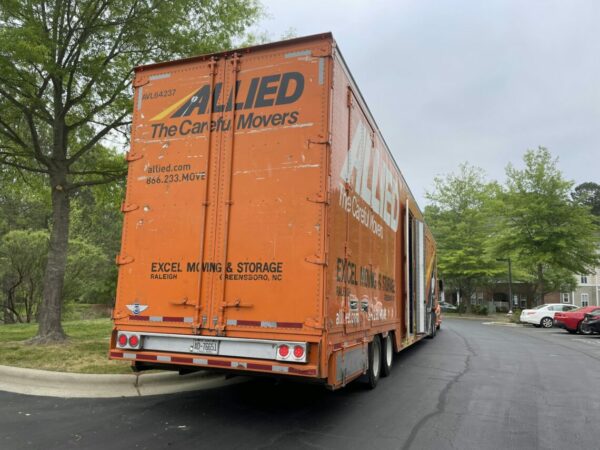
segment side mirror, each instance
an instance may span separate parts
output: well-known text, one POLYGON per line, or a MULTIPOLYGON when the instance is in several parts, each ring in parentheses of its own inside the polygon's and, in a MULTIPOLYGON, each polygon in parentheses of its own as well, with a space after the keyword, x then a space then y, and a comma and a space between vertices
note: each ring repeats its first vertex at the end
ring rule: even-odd
POLYGON ((443 280, 439 279, 438 282, 439 287, 439 291, 442 292, 444 291, 444 285, 443 280))

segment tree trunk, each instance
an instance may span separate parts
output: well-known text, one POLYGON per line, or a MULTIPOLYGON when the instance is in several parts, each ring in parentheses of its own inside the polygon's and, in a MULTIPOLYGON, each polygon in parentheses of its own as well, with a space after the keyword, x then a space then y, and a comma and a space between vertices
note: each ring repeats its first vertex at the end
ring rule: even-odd
POLYGON ((465 304, 465 311, 468 315, 472 313, 472 306, 471 302, 472 290, 471 283, 468 283, 467 286, 462 286, 461 289, 461 295, 463 300, 465 304))
POLYGON ((3 318, 2 320, 4 324, 12 324, 16 323, 15 317, 14 316, 12 312, 8 306, 4 306, 3 309, 3 318))
POLYGON ((538 264, 538 282, 539 296, 540 302, 539 300, 538 306, 542 304, 544 304, 544 289, 543 272, 543 268, 542 264, 538 264))
POLYGON ((42 298, 39 314, 39 326, 37 335, 29 342, 38 344, 62 342, 67 338, 61 326, 62 299, 67 259, 67 252, 69 232, 70 200, 68 192, 65 188, 66 182, 66 170, 59 175, 51 178, 52 200, 52 212, 53 224, 50 237, 50 244, 44 278, 42 298))

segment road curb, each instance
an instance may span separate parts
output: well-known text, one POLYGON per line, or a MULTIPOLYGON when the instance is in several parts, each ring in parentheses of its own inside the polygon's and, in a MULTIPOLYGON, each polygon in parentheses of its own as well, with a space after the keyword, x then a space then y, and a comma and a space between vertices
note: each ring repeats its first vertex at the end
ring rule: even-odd
POLYGON ((489 322, 482 322, 483 325, 503 326, 508 327, 519 327, 522 325, 510 322, 499 322, 491 321, 489 322))
POLYGON ((83 374, 56 372, 0 365, 0 390, 21 394, 69 398, 107 398, 144 396, 166 394, 189 391, 210 389, 243 381, 242 377, 228 379, 223 375, 205 371, 196 372, 191 374, 181 375, 175 372, 107 375, 93 374, 83 374))
MULTIPOLYGON (((471 316, 466 316, 446 315, 442 315, 442 320, 465 320, 482 321, 480 322, 489 321, 487 322, 495 320, 489 316, 481 316, 477 317, 471 316)), ((504 322, 507 323, 512 323, 510 322, 504 322)))

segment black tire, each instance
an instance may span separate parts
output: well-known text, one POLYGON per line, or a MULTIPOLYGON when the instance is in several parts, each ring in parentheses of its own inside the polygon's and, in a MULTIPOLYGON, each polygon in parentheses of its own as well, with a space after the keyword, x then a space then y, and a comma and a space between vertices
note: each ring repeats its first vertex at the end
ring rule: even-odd
POLYGON ((584 320, 580 321, 577 328, 577 332, 583 335, 590 335, 593 333, 591 329, 587 325, 583 323, 583 321, 584 320))
POLYGON ((567 329, 565 330, 570 334, 576 334, 577 332, 577 330, 573 330, 567 329))
POLYGON ((392 333, 388 333, 387 337, 383 339, 383 343, 381 351, 381 376, 386 377, 390 375, 392 367, 393 361, 393 355, 394 353, 393 348, 393 344, 392 333))
POLYGON ((432 312, 430 315, 429 331, 427 336, 425 336, 429 339, 433 339, 434 338, 436 334, 437 328, 435 324, 436 319, 435 318, 435 312, 432 312))
POLYGON ((380 377, 381 371, 381 344, 380 339, 378 335, 376 335, 373 340, 368 347, 368 362, 369 364, 367 376, 367 384, 370 389, 374 389, 376 387, 380 377))
POLYGON ((552 327, 554 322, 552 318, 550 317, 545 317, 540 320, 540 326, 544 328, 550 328, 552 327))

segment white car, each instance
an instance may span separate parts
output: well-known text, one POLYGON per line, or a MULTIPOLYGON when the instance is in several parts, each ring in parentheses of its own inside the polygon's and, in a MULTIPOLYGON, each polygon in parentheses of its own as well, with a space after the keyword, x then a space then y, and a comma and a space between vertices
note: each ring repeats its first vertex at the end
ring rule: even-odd
POLYGON ((551 328, 554 323, 554 316, 556 312, 565 312, 577 308, 576 305, 555 303, 556 304, 544 304, 532 309, 524 309, 521 313, 520 318, 520 322, 525 323, 532 324, 537 327, 551 328))

